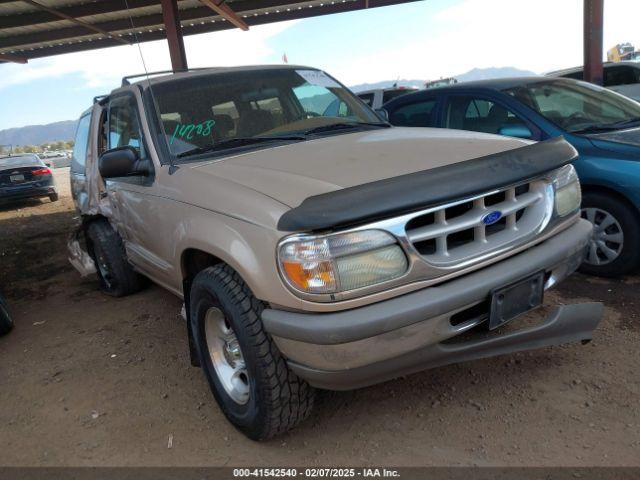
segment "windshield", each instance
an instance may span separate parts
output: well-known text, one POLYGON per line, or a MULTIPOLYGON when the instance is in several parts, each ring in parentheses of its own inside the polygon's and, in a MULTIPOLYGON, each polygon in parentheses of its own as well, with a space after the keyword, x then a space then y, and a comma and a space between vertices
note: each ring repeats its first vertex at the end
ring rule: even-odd
POLYGON ((267 140, 272 139, 294 139, 293 135, 300 135, 300 139, 305 139, 302 135, 311 131, 317 132, 334 131, 321 128, 335 124, 361 124, 381 122, 375 113, 361 103, 353 94, 322 71, 306 69, 264 69, 252 71, 240 71, 194 75, 153 85, 153 96, 157 104, 167 144, 172 154, 182 156, 187 152, 203 151, 212 146, 231 148, 248 144, 255 145, 259 142, 239 142, 235 139, 267 140))
POLYGON ((606 130, 629 127, 632 122, 640 122, 640 104, 608 90, 588 83, 562 80, 552 80, 545 82, 538 82, 506 90, 506 92, 532 108, 549 120, 569 132, 606 130))

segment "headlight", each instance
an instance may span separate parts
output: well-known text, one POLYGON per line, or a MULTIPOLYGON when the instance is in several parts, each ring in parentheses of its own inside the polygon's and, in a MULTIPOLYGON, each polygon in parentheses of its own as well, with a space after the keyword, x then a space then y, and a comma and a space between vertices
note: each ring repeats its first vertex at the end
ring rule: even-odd
POLYGON ((581 189, 578 176, 573 165, 567 165, 556 171, 553 180, 555 191, 555 207, 556 213, 560 216, 565 216, 579 209, 581 202, 581 189))
POLYGON ((392 235, 378 230, 361 231, 319 236, 299 235, 283 239, 278 248, 278 259, 283 277, 294 288, 305 293, 324 294, 342 292, 372 285, 399 277, 406 272, 408 264, 405 254, 392 235))

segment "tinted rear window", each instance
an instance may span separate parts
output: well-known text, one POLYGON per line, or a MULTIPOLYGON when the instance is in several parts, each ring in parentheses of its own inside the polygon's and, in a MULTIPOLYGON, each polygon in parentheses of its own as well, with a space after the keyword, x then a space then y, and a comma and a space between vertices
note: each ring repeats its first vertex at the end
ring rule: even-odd
POLYGON ((33 155, 26 156, 19 156, 0 158, 0 168, 4 167, 13 168, 11 167, 30 166, 40 166, 44 165, 37 156, 33 155))

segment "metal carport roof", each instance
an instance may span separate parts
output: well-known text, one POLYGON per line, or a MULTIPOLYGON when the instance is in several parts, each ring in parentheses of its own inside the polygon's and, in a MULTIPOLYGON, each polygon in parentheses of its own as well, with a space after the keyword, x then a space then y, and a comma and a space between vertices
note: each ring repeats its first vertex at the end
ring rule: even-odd
POLYGON ((169 38, 171 48, 172 27, 179 23, 178 35, 190 35, 238 27, 245 29, 251 26, 275 22, 410 2, 415 0, 311 0, 304 1, 268 0, 149 0, 0 0, 0 63, 11 62, 24 63, 30 59, 98 48, 169 38))
MULTIPOLYGON (((187 69, 187 61, 182 36, 238 27, 247 30, 249 26, 410 2, 419 0, 310 0, 294 2, 285 0, 0 0, 0 64, 10 62, 26 63, 29 59, 167 38, 173 71, 187 69)), ((603 0, 584 0, 584 80, 602 84, 602 58, 603 0)), ((218 48, 233 48, 225 45, 218 48)))

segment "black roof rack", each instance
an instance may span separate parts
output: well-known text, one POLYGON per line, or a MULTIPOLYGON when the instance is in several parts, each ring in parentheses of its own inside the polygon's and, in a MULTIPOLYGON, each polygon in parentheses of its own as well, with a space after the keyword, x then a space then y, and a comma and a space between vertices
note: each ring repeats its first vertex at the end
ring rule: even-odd
POLYGON ((200 67, 198 68, 191 68, 184 70, 167 70, 151 72, 147 72, 133 75, 126 76, 122 78, 122 87, 127 86, 131 84, 130 80, 136 78, 167 74, 180 73, 194 71, 206 70, 215 67, 200 67))

